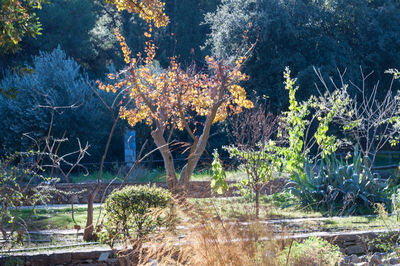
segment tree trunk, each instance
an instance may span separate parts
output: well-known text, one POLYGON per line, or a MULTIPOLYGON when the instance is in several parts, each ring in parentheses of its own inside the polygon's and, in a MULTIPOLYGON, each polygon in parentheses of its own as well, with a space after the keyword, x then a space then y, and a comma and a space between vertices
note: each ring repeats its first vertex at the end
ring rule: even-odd
POLYGON ((94 213, 94 201, 96 197, 99 190, 100 186, 101 185, 97 184, 94 190, 89 193, 88 199, 88 203, 87 216, 86 225, 84 231, 83 240, 88 241, 96 240, 96 236, 94 233, 94 227, 93 223, 94 213))
POLYGON ((158 147, 161 154, 163 158, 164 164, 164 166, 166 170, 166 179, 168 188, 173 192, 175 192, 177 188, 177 179, 173 158, 169 146, 164 137, 163 134, 162 129, 161 131, 158 127, 157 129, 153 130, 151 134, 156 145, 158 147))
POLYGON ((92 233, 94 232, 93 219, 94 214, 93 212, 94 208, 93 207, 94 201, 98 192, 100 188, 101 181, 101 177, 104 164, 108 151, 111 141, 113 135, 117 125, 119 118, 119 116, 115 117, 112 112, 112 108, 108 108, 112 114, 113 120, 113 124, 109 134, 108 137, 106 145, 102 158, 98 174, 96 187, 94 189, 89 195, 88 201, 87 218, 86 226, 84 230, 84 234, 83 239, 86 241, 88 241, 96 239, 96 236, 92 233))
POLYGON ((259 216, 259 197, 260 193, 259 189, 256 189, 255 193, 256 193, 255 197, 256 209, 256 217, 258 220, 259 216))
POLYGON ((219 100, 217 100, 212 109, 210 113, 207 117, 202 133, 200 137, 194 141, 190 154, 188 158, 188 162, 181 171, 181 175, 179 180, 179 184, 184 187, 186 194, 189 189, 189 184, 190 178, 194 171, 200 158, 204 151, 206 147, 208 140, 211 127, 217 113, 217 111, 220 106, 219 100))

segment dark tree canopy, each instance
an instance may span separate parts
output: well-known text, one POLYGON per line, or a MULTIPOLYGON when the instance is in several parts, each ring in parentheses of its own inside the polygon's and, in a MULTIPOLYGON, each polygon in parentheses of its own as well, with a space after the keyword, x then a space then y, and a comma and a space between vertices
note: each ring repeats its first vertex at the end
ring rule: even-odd
POLYGON ((290 66, 297 77, 300 87, 299 96, 304 99, 311 95, 317 93, 314 85, 315 77, 313 66, 320 69, 326 75, 335 75, 337 68, 342 70, 347 69, 347 78, 357 81, 360 74, 358 67, 362 66, 367 72, 375 71, 375 80, 385 81, 384 70, 398 66, 400 59, 399 47, 400 41, 400 23, 398 16, 400 9, 400 3, 388 0, 322 0, 318 1, 296 0, 224 0, 215 12, 206 15, 206 21, 210 26, 212 31, 206 43, 211 49, 215 55, 222 57, 235 53, 239 46, 246 26, 251 23, 250 38, 258 38, 258 42, 252 58, 247 65, 247 73, 252 77, 247 85, 249 90, 255 90, 257 94, 269 96, 275 109, 285 108, 287 101, 282 84, 282 72, 285 66, 290 66))

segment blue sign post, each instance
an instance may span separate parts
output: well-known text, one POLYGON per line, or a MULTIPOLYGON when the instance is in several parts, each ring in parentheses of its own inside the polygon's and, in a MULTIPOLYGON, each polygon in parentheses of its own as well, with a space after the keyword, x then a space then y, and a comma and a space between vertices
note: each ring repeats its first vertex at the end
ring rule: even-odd
POLYGON ((132 166, 134 161, 136 161, 136 137, 135 139, 136 134, 135 130, 130 130, 125 133, 124 143, 125 163, 130 167, 132 166))

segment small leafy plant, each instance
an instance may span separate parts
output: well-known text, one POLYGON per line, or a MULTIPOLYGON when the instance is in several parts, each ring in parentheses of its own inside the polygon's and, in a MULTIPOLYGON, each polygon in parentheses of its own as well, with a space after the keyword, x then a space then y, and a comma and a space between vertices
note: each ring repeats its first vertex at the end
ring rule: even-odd
POLYGON ((228 191, 229 187, 226 181, 226 174, 221 164, 219 157, 218 151, 215 149, 213 153, 212 171, 211 182, 211 188, 213 193, 224 194, 224 192, 228 191))
POLYGON ((390 218, 386 208, 381 204, 377 203, 375 206, 375 211, 379 219, 381 219, 387 231, 387 232, 379 234, 368 241, 369 249, 370 251, 392 253, 390 252, 396 251, 396 247, 398 247, 399 241, 399 237, 398 233, 392 231, 397 227, 397 224, 390 221, 390 218))
POLYGON ((168 208, 172 200, 172 194, 167 190, 162 188, 145 186, 127 186, 120 190, 116 190, 112 192, 105 202, 105 221, 104 226, 107 232, 103 236, 103 241, 113 246, 116 240, 127 240, 134 239, 133 235, 138 239, 152 232, 167 222, 170 214, 168 208))
POLYGON ((273 180, 280 171, 282 166, 282 159, 276 151, 276 143, 271 140, 263 143, 259 143, 254 149, 243 149, 239 147, 231 146, 226 148, 232 158, 236 158, 241 162, 241 166, 246 171, 247 179, 239 183, 239 187, 241 190, 245 188, 250 188, 251 192, 255 194, 256 214, 257 218, 259 214, 259 198, 262 190, 269 181, 273 180))
POLYGON ((362 159, 361 155, 356 147, 353 158, 353 164, 348 164, 343 162, 332 156, 321 159, 317 165, 319 169, 316 173, 312 170, 311 164, 307 162, 305 165, 305 175, 296 174, 294 180, 290 184, 294 186, 288 189, 300 200, 303 206, 310 207, 315 210, 320 210, 329 211, 329 215, 344 215, 370 213, 373 212, 373 207, 375 203, 381 203, 388 206, 389 200, 384 193, 388 185, 387 180, 380 178, 378 174, 372 172, 370 168, 366 166, 362 159))
POLYGON ((317 237, 310 237, 305 240, 301 243, 295 241, 289 246, 284 249, 279 256, 280 265, 339 265, 342 258, 342 254, 338 246, 331 244, 327 241, 317 237))
POLYGON ((396 192, 392 194, 391 198, 392 208, 392 214, 396 216, 397 222, 400 222, 400 189, 396 189, 398 190, 396 192))

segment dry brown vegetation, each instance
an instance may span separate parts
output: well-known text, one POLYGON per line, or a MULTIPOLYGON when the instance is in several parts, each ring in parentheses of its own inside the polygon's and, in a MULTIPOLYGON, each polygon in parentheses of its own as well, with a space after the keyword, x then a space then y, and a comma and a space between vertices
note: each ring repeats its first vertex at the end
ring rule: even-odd
MULTIPOLYGON (((319 265, 317 256, 309 258, 308 254, 302 255, 303 246, 292 253, 297 257, 292 259, 290 249, 292 241, 273 233, 269 227, 254 220, 250 220, 246 223, 238 223, 226 222, 222 219, 211 214, 212 205, 209 209, 200 209, 186 202, 178 204, 174 207, 174 215, 179 218, 167 229, 161 230, 145 239, 126 241, 126 249, 118 254, 121 259, 121 264, 126 265, 236 265, 294 265, 298 262, 307 260, 319 265)), ((319 247, 315 254, 323 251, 326 247, 319 247)), ((296 247, 303 245, 294 242, 296 247)))

